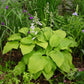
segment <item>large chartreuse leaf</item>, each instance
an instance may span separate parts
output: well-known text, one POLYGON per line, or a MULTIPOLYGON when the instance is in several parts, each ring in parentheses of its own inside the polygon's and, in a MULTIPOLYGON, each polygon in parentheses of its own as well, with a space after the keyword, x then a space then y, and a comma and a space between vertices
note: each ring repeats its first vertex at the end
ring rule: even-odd
POLYGON ((43 72, 42 70, 43 74, 47 80, 51 78, 53 76, 56 69, 56 65, 50 57, 46 56, 43 57, 45 58, 47 62, 46 67, 45 65, 43 72))
POLYGON ((49 40, 53 33, 52 29, 50 27, 46 27, 42 29, 47 40, 49 40))
POLYGON ((41 75, 42 71, 40 71, 34 74, 33 73, 33 77, 35 80, 41 75))
POLYGON ((55 32, 54 30, 54 33, 51 37, 49 42, 51 47, 56 47, 60 44, 61 40, 65 38, 66 34, 64 31, 60 30, 56 30, 55 32))
POLYGON ((24 63, 20 61, 18 64, 19 65, 16 65, 13 71, 13 72, 15 76, 20 75, 21 75, 21 72, 22 74, 25 70, 25 64, 24 63))
POLYGON ((37 35, 37 37, 38 41, 43 42, 45 42, 45 38, 43 32, 41 30, 37 35))
POLYGON ((65 39, 61 39, 63 40, 61 41, 59 46, 58 47, 62 50, 67 49, 67 51, 70 47, 74 47, 78 44, 73 40, 71 40, 67 38, 63 38, 65 39))
POLYGON ((46 41, 44 42, 36 42, 37 46, 38 44, 39 46, 44 48, 45 50, 47 48, 48 44, 46 41))
POLYGON ((29 37, 25 37, 21 39, 21 43, 24 44, 34 44, 34 41, 32 40, 32 36, 27 36, 29 37))
POLYGON ((63 55, 60 51, 51 51, 49 54, 49 55, 56 64, 59 68, 64 62, 64 58, 65 59, 63 55))
POLYGON ((22 62, 24 62, 24 64, 28 64, 29 63, 29 59, 32 55, 32 54, 36 52, 33 51, 29 53, 24 55, 22 59, 22 62))
POLYGON ((49 42, 51 47, 57 47, 58 46, 60 42, 60 38, 56 35, 54 35, 56 34, 52 35, 49 42))
POLYGON ((66 36, 66 32, 62 30, 57 30, 53 32, 55 33, 54 34, 60 37, 61 38, 65 38, 66 36))
POLYGON ((11 35, 8 39, 9 41, 14 40, 20 40, 21 38, 20 34, 18 33, 11 35))
POLYGON ((36 45, 31 44, 33 45, 28 45, 20 44, 21 51, 23 55, 27 54, 31 52, 35 46, 36 45))
POLYGON ((62 52, 64 57, 64 61, 62 65, 60 67, 61 70, 67 72, 67 73, 70 72, 71 66, 72 68, 72 58, 71 54, 67 51, 64 51, 62 52))
POLYGON ((28 28, 26 27, 24 27, 20 29, 19 32, 24 34, 27 35, 28 33, 28 28))
POLYGON ((47 62, 47 63, 44 69, 44 70, 47 74, 51 72, 52 70, 54 72, 56 69, 56 65, 53 61, 49 56, 45 56, 43 57, 47 62))
POLYGON ((4 54, 11 50, 12 49, 18 49, 19 43, 18 41, 10 41, 12 42, 7 42, 5 46, 4 45, 3 54, 4 54))
POLYGON ((55 72, 51 71, 48 73, 47 73, 44 71, 42 72, 44 76, 48 81, 54 74, 54 73, 55 72))
POLYGON ((45 59, 43 58, 41 53, 39 52, 34 53, 31 57, 30 57, 28 66, 30 74, 31 73, 36 73, 42 70, 43 70, 47 63, 45 59))
POLYGON ((48 55, 51 50, 52 52, 52 48, 49 44, 45 50, 46 54, 48 55))

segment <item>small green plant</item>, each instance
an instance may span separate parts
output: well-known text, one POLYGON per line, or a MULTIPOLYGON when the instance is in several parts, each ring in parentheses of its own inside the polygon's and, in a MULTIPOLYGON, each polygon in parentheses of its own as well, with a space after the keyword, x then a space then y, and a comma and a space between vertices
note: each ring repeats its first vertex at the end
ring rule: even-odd
POLYGON ((71 71, 69 70, 74 68, 72 62, 72 57, 70 53, 71 51, 70 47, 74 47, 78 45, 77 44, 72 37, 66 37, 66 32, 62 30, 55 30, 55 31, 50 28, 51 27, 47 27, 41 28, 41 29, 36 26, 33 25, 35 24, 32 24, 30 30, 27 30, 30 28, 25 27, 20 29, 19 32, 12 35, 8 38, 8 41, 4 47, 3 51, 3 55, 4 54, 11 50, 12 49, 16 49, 20 48, 23 55, 23 58, 22 59, 18 64, 13 71, 15 76, 20 75, 24 72, 26 68, 25 65, 27 65, 27 71, 31 74, 33 75, 33 79, 37 79, 41 74, 43 74, 47 80, 51 78, 53 76, 56 69, 60 70, 64 73, 68 73, 71 71))

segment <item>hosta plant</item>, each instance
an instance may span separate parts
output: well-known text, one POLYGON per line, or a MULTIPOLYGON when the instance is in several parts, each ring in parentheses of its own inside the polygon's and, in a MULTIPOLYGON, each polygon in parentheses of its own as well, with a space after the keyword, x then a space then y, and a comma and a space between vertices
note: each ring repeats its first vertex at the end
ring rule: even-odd
POLYGON ((72 47, 76 47, 77 45, 77 44, 72 37, 66 36, 66 32, 62 30, 55 30, 55 31, 50 28, 51 27, 46 27, 42 28, 34 27, 34 25, 33 23, 31 27, 29 31, 28 29, 30 28, 25 27, 20 29, 19 32, 14 34, 9 37, 7 42, 3 49, 3 54, 4 54, 11 50, 12 49, 19 49, 17 48, 21 49, 21 51, 23 55, 23 56, 22 60, 17 64, 19 65, 16 65, 14 70, 13 71, 13 72, 15 76, 20 75, 22 75, 20 74, 26 71, 31 75, 32 75, 32 79, 37 79, 42 73, 47 80, 51 78, 54 74, 55 70, 57 69, 63 72, 64 73, 69 73, 71 69, 73 69, 74 68, 72 63, 72 59, 71 52, 72 52, 70 48, 72 47))

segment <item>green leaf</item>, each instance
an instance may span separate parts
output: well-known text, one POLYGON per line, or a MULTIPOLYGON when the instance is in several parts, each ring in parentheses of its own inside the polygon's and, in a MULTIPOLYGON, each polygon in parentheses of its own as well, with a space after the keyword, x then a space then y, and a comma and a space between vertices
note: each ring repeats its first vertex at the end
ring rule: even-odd
POLYGON ((44 69, 44 68, 46 64, 46 60, 43 58, 41 53, 39 52, 34 53, 31 57, 30 57, 28 66, 30 73, 36 73, 44 69))
POLYGON ((77 47, 78 45, 76 41, 71 37, 68 37, 71 43, 69 46, 70 47, 77 47))
POLYGON ((37 46, 38 44, 39 46, 44 48, 45 50, 47 48, 48 44, 46 41, 44 42, 36 42, 37 46))
POLYGON ((11 42, 7 42, 5 46, 4 45, 3 54, 4 54, 11 50, 12 49, 18 49, 19 43, 18 41, 13 41, 11 42))
POLYGON ((64 59, 65 59, 63 55, 60 51, 51 51, 49 54, 50 58, 51 57, 58 67, 59 67, 64 63, 64 59))
POLYGON ((24 63, 20 61, 18 64, 19 65, 16 65, 13 71, 13 72, 15 76, 20 75, 21 75, 21 72, 22 74, 25 70, 25 64, 24 63))
POLYGON ((66 32, 62 30, 58 30, 54 31, 54 34, 58 36, 60 37, 58 38, 65 38, 66 36, 66 32))
POLYGON ((60 42, 60 38, 56 35, 54 35, 56 34, 52 35, 49 42, 51 47, 57 47, 58 46, 60 42))
POLYGON ((69 73, 72 65, 72 58, 71 54, 67 51, 63 51, 65 52, 62 52, 64 57, 64 61, 62 65, 61 64, 60 69, 68 73, 69 73))
POLYGON ((36 45, 28 45, 20 44, 21 51, 23 55, 27 54, 31 52, 35 46, 36 45))
POLYGON ((67 39, 69 38, 64 38, 60 43, 59 48, 63 50, 66 49, 68 49, 70 44, 72 43, 71 40, 67 39))
POLYGON ((0 75, 4 74, 2 73, 4 72, 0 71, 0 75))
POLYGON ((33 41, 31 36, 27 36, 29 37, 25 37, 21 39, 21 43, 24 44, 33 44, 35 42, 33 41))
POLYGON ((37 35, 37 37, 38 41, 45 42, 45 38, 44 35, 42 31, 40 31, 37 35))
POLYGON ((43 74, 48 81, 54 74, 54 72, 52 71, 48 73, 47 73, 43 71, 43 74))
POLYGON ((49 58, 51 57, 48 57, 44 56, 44 59, 46 59, 47 63, 45 67, 44 66, 43 74, 47 80, 51 78, 53 76, 56 69, 56 65, 53 61, 53 60, 49 58))
POLYGON ((35 51, 33 51, 29 53, 24 55, 22 59, 22 62, 24 62, 24 64, 28 64, 29 62, 29 58, 33 55, 31 54, 35 53, 35 51))
POLYGON ((28 28, 26 27, 24 27, 20 29, 19 32, 24 34, 27 35, 28 33, 28 28))
POLYGON ((47 40, 49 40, 53 33, 52 29, 50 27, 46 27, 42 29, 47 40))
POLYGON ((20 40, 21 38, 20 34, 18 33, 11 35, 8 39, 9 41, 14 40, 20 40))
POLYGON ((42 71, 38 72, 34 74, 34 78, 35 80, 40 76, 42 72, 40 72, 42 71))
POLYGON ((44 69, 44 70, 46 73, 50 73, 52 70, 54 72, 56 69, 56 65, 53 61, 53 60, 49 58, 51 57, 46 56, 44 56, 44 59, 46 59, 47 63, 44 69))

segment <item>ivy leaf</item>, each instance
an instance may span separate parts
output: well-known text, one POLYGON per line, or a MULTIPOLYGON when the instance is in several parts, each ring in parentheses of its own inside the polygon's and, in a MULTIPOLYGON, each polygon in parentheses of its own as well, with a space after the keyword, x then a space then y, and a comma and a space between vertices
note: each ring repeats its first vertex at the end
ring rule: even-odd
POLYGON ((33 41, 31 36, 27 36, 29 37, 25 37, 21 39, 21 43, 24 44, 31 44, 35 42, 33 41))
POLYGON ((24 27, 20 29, 19 32, 24 34, 25 35, 29 34, 28 33, 28 28, 26 27, 24 27))
POLYGON ((19 43, 18 41, 10 41, 12 42, 7 42, 5 46, 4 45, 3 54, 4 54, 11 50, 12 49, 18 49, 19 43))
POLYGON ((31 52, 35 46, 36 45, 28 45, 20 44, 21 51, 23 55, 27 54, 31 52))
POLYGON ((18 40, 18 42, 21 38, 20 34, 18 33, 11 35, 8 39, 9 41, 18 40))
POLYGON ((24 63, 20 61, 18 64, 19 65, 16 65, 13 71, 13 72, 15 76, 20 75, 21 75, 21 72, 22 74, 25 70, 25 64, 24 63))
POLYGON ((36 73, 44 69, 44 68, 46 64, 46 60, 43 58, 41 53, 39 52, 34 53, 31 57, 30 57, 28 66, 30 73, 36 73))
POLYGON ((64 61, 64 57, 63 54, 59 51, 51 51, 49 54, 49 55, 56 64, 59 68, 63 63, 64 61))

